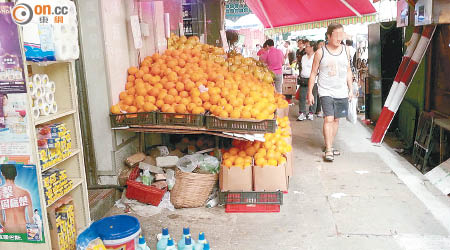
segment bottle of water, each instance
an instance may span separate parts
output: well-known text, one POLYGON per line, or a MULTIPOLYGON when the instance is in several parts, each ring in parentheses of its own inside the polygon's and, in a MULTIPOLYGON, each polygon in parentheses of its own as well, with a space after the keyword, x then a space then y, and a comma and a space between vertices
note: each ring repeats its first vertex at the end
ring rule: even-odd
POLYGON ((185 237, 185 245, 183 249, 184 250, 194 250, 192 243, 192 238, 190 236, 186 236, 188 237, 185 237))
POLYGON ((195 245, 194 249, 197 250, 202 250, 204 249, 204 245, 206 242, 205 236, 204 232, 200 232, 199 234, 198 241, 195 245))
POLYGON ((181 239, 179 240, 178 245, 178 250, 183 250, 185 245, 185 237, 189 236, 192 245, 195 245, 195 241, 191 238, 190 230, 189 227, 185 227, 184 229, 183 227, 183 234, 181 239))
POLYGON ((203 250, 210 250, 210 245, 208 241, 205 241, 203 248, 203 250))
POLYGON ((172 238, 168 238, 167 244, 167 248, 166 246, 165 250, 177 250, 177 249, 174 244, 174 240, 172 238))
POLYGON ((150 250, 150 249, 147 245, 144 237, 142 235, 139 237, 138 248, 136 249, 141 250, 150 250))
POLYGON ((162 231, 162 238, 158 241, 157 246, 157 250, 165 250, 167 246, 168 242, 168 240, 170 237, 168 228, 163 228, 162 231))

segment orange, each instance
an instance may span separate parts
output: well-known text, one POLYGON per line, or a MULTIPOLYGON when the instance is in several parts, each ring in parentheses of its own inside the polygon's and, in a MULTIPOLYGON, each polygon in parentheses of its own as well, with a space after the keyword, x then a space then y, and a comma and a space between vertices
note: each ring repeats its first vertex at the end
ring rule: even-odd
POLYGON ((220 106, 224 107, 227 103, 228 104, 227 100, 225 98, 222 98, 221 100, 220 98, 219 105, 220 106))
POLYGON ((169 94, 167 95, 163 98, 163 99, 165 103, 170 105, 174 103, 175 102, 175 98, 171 95, 169 94))
POLYGON ((143 79, 142 77, 143 81, 147 82, 151 82, 150 81, 152 77, 152 75, 147 73, 145 75, 144 73, 143 79))
POLYGON ((136 94, 139 96, 145 96, 147 93, 147 91, 145 87, 141 87, 136 89, 136 94))
POLYGON ((271 166, 278 166, 278 163, 276 159, 269 159, 267 162, 268 165, 271 166))
POLYGON ((222 157, 224 158, 222 159, 227 159, 232 155, 228 152, 225 152, 222 157))
POLYGON ((265 159, 263 158, 257 158, 255 162, 256 166, 265 166, 267 163, 265 159))
POLYGON ((133 84, 135 83, 129 82, 127 82, 125 85, 125 89, 127 90, 135 85, 133 84))
POLYGON ((146 102, 143 107, 143 108, 145 112, 149 112, 153 111, 157 109, 152 103, 148 102, 146 102))
POLYGON ((137 112, 137 108, 134 106, 130 106, 127 108, 127 112, 130 113, 136 113, 137 112))
MULTIPOLYGON (((187 107, 188 104, 193 104, 195 107, 195 104, 191 103, 190 103, 190 99, 188 98, 182 98, 180 103, 186 105, 187 107)), ((191 111, 192 111, 193 108, 192 106, 192 109, 189 110, 189 107, 188 110, 191 111)))
POLYGON ((202 99, 199 97, 193 97, 192 100, 193 103, 197 105, 195 106, 202 106, 203 104, 202 99))
POLYGON ((243 159, 245 158, 240 157, 238 157, 235 159, 234 166, 239 167, 244 167, 245 160, 243 159))
POLYGON ((175 88, 175 83, 169 81, 169 82, 164 83, 163 85, 165 89, 169 90, 175 88))
POLYGON ((195 88, 195 83, 191 82, 193 81, 187 81, 189 82, 185 82, 185 89, 186 91, 190 91, 195 88))
POLYGON ((134 101, 134 97, 129 95, 127 96, 126 96, 124 100, 124 104, 128 105, 132 105, 134 101))
POLYGON ((233 161, 231 159, 227 159, 223 161, 224 166, 228 167, 232 167, 233 165, 233 161))
POLYGON ((187 111, 187 109, 185 105, 183 104, 177 104, 175 107, 175 112, 178 113, 186 113, 187 111))
POLYGON ((127 81, 130 82, 134 82, 136 78, 135 77, 134 75, 130 75, 127 77, 127 81))
POLYGON ((228 104, 224 104, 223 106, 225 111, 227 111, 230 115, 233 111, 233 106, 232 105, 227 103, 228 104))
POLYGON ((211 103, 207 102, 204 102, 203 104, 203 108, 206 110, 210 110, 211 106, 211 103))
POLYGON ((129 68, 128 71, 129 74, 133 75, 137 73, 139 71, 137 67, 132 66, 132 67, 129 68))
POLYGON ((117 104, 112 106, 111 107, 110 112, 114 114, 120 114, 121 112, 120 106, 117 104))
POLYGON ((189 95, 190 94, 186 91, 182 91, 178 94, 182 97, 188 97, 189 95))
POLYGON ((192 111, 193 114, 203 114, 205 111, 203 107, 195 107, 192 111))
POLYGON ((230 154, 235 156, 236 155, 239 153, 239 149, 234 147, 232 148, 230 148, 229 152, 230 154))
POLYGON ((246 157, 247 155, 245 151, 239 151, 238 155, 241 157, 246 157))
POLYGON ((144 75, 146 73, 142 70, 140 70, 136 73, 135 74, 136 79, 139 79, 140 78, 141 80, 144 75))
POLYGON ((155 104, 156 100, 157 99, 153 96, 147 96, 149 95, 145 96, 145 101, 150 103, 155 104))
POLYGON ((161 107, 161 111, 164 112, 168 112, 171 107, 171 105, 167 104, 165 104, 161 107))
POLYGON ((200 94, 200 99, 201 97, 202 101, 206 102, 209 101, 210 97, 208 93, 209 92, 203 92, 200 94))
MULTIPOLYGON (((192 112, 196 106, 194 103, 189 103, 188 101, 187 110, 190 112, 192 112)), ((183 103, 183 100, 182 101, 183 103)))
POLYGON ((177 82, 176 85, 176 90, 179 92, 184 91, 184 84, 181 82, 177 82))
POLYGON ((119 98, 120 100, 124 100, 128 95, 127 96, 127 92, 124 91, 119 94, 119 98))
POLYGON ((133 87, 127 90, 128 95, 133 96, 135 95, 136 91, 137 90, 133 87))
POLYGON ((195 88, 191 90, 190 93, 191 97, 200 97, 200 93, 201 94, 199 90, 196 88, 195 88))
MULTIPOLYGON (((230 114, 230 118, 234 118, 235 119, 240 118, 241 114, 239 110, 233 110, 230 114)), ((228 103, 227 105, 229 105, 228 103)))
POLYGON ((160 100, 164 100, 164 99, 167 95, 167 93, 162 92, 158 95, 157 99, 160 100))
POLYGON ((156 87, 155 87, 151 89, 149 94, 152 96, 157 97, 159 94, 160 93, 160 89, 156 87))
POLYGON ((175 103, 179 104, 181 102, 182 98, 182 97, 178 95, 179 96, 175 96, 175 103))
POLYGON ((170 88, 172 89, 169 89, 168 94, 173 96, 177 96, 178 95, 178 91, 174 88, 170 88))
POLYGON ((249 147, 245 150, 245 151, 248 156, 254 156, 256 154, 256 150, 255 147, 251 146, 249 147))
POLYGON ((163 100, 157 100, 155 104, 158 108, 163 108, 161 107, 165 104, 163 100))
POLYGON ((241 117, 241 118, 248 119, 250 119, 252 116, 250 112, 245 110, 243 112, 242 110, 241 117))

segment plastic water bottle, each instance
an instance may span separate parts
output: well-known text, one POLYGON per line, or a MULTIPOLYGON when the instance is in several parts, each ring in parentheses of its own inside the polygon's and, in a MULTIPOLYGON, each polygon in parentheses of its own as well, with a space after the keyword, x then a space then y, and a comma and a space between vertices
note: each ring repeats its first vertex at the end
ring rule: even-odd
POLYGON ((174 244, 174 242, 172 238, 168 238, 167 244, 167 248, 166 246, 165 250, 177 250, 177 249, 174 244))
POLYGON ((186 236, 188 237, 185 237, 185 245, 183 249, 184 250, 194 250, 192 242, 192 238, 190 236, 186 236))
POLYGON ((163 228, 162 231, 162 237, 157 243, 156 249, 159 250, 165 250, 167 246, 168 242, 168 240, 170 237, 168 228, 163 228))
POLYGON ((147 245, 145 239, 142 235, 140 235, 139 240, 138 248, 136 249, 141 250, 150 250, 150 249, 147 245))
POLYGON ((194 249, 197 250, 203 250, 204 248, 204 244, 208 241, 206 241, 204 232, 200 232, 199 234, 198 241, 195 245, 194 249))
POLYGON ((185 227, 184 229, 183 227, 183 232, 182 239, 179 240, 178 245, 178 250, 183 250, 185 246, 185 237, 189 237, 191 241, 191 244, 194 245, 195 245, 195 241, 191 238, 190 230, 189 227, 185 227))
POLYGON ((203 248, 203 250, 210 250, 210 245, 208 241, 205 241, 203 248))

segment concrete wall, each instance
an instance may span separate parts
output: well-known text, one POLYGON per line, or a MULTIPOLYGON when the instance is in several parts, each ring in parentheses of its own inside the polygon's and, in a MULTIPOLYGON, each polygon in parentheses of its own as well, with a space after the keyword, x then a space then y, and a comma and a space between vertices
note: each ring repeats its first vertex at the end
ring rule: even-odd
POLYGON ((164 10, 162 1, 144 2, 139 3, 135 0, 102 0, 98 1, 86 0, 78 0, 81 39, 83 62, 84 66, 90 118, 95 159, 99 184, 116 184, 118 174, 123 166, 124 159, 138 150, 138 141, 135 133, 111 130, 109 118, 109 107, 118 102, 118 95, 123 90, 126 80, 128 67, 132 65, 138 65, 139 59, 152 54, 156 51, 163 52, 166 47, 166 40, 164 36, 164 23, 163 16, 164 10), (130 15, 136 15, 141 14, 142 21, 149 24, 150 36, 143 38, 143 48, 139 51, 134 48, 130 25, 130 15))

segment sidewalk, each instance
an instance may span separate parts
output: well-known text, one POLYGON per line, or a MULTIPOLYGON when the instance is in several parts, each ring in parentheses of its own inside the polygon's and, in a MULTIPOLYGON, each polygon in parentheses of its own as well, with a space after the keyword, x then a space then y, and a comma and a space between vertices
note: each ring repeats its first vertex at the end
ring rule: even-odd
MULTIPOLYGON (((360 122, 354 125, 342 120, 335 147, 340 149, 342 155, 335 157, 335 163, 327 163, 322 160, 322 118, 312 121, 292 122, 294 157, 294 176, 291 181, 289 193, 284 196, 284 203, 280 213, 260 214, 227 214, 222 207, 211 208, 184 209, 173 212, 165 210, 160 214, 147 218, 139 217, 146 238, 151 240, 151 248, 154 249, 156 234, 164 227, 169 227, 171 234, 178 242, 183 226, 190 226, 192 235, 196 239, 200 231, 204 231, 214 250, 300 249, 312 250, 450 250, 450 198, 443 195, 431 186, 417 170, 392 150, 384 146, 374 146, 369 142, 370 133, 360 122)), ((113 208, 108 215, 122 213, 119 209, 113 208)), ((295 108, 292 108, 291 120, 295 119, 295 108)))

